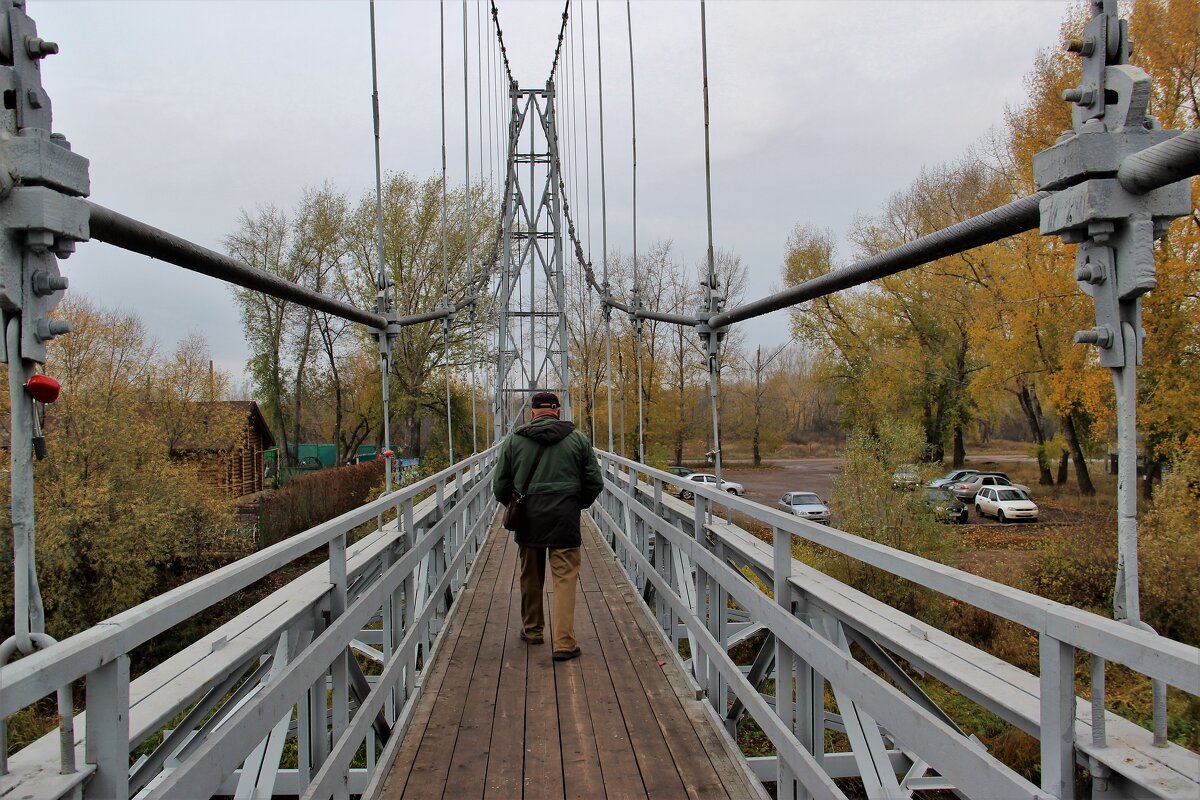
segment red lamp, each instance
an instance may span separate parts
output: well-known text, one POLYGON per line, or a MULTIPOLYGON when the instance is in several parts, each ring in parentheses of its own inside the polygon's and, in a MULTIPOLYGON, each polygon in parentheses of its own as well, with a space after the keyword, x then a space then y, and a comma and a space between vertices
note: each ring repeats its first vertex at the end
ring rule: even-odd
POLYGON ((60 395, 61 385, 59 381, 47 375, 37 374, 30 377, 24 387, 26 393, 34 400, 46 404, 54 403, 60 395))
POLYGON ((395 454, 393 450, 389 449, 382 452, 382 457, 389 458, 394 457, 395 454))

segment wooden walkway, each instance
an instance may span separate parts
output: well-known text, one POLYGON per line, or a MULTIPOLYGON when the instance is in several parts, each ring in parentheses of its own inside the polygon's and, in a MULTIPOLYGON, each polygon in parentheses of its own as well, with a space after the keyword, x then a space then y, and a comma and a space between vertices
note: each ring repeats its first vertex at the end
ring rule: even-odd
POLYGON ((531 647, 520 640, 519 587, 516 578, 517 549, 509 532, 496 528, 483 551, 475 578, 464 594, 427 679, 425 690, 378 797, 390 800, 405 798, 742 798, 763 796, 727 739, 713 725, 627 581, 621 569, 585 518, 584 549, 576 614, 576 637, 584 654, 576 660, 554 663, 551 658, 550 595, 546 594, 546 644, 531 647))

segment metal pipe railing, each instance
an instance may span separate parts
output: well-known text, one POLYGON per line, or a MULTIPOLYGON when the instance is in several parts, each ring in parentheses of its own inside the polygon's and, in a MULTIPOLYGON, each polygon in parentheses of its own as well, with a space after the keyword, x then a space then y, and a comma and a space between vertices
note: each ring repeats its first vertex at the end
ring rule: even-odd
POLYGON ((1037 228, 1039 224, 1039 204, 1050 192, 1038 192, 850 265, 827 273, 775 294, 711 316, 708 321, 709 327, 715 329, 762 315, 888 276, 970 249, 998 241, 1012 235, 1037 228))
POLYGON ((1191 129, 1177 136, 1129 156, 1122 161, 1117 173, 1117 180, 1126 190, 1136 194, 1142 194, 1200 173, 1200 129, 1191 129))
POLYGON ((377 330, 387 329, 388 320, 384 316, 364 310, 345 302, 295 284, 283 278, 203 247, 187 240, 88 201, 91 238, 246 288, 332 314, 347 320, 360 323, 377 330))

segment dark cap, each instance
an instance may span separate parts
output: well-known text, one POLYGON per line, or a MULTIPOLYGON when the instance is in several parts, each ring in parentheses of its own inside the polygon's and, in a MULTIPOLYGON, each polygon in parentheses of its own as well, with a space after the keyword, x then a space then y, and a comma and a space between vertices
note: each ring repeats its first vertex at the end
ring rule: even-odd
POLYGON ((559 397, 551 392, 538 392, 532 395, 531 403, 531 407, 535 409, 549 408, 556 409, 560 407, 559 397))

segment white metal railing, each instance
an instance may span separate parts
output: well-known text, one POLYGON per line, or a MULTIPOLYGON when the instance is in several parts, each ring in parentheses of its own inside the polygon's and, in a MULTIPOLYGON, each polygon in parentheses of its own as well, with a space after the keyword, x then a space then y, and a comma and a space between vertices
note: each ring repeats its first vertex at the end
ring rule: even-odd
POLYGON ((969 797, 1074 797, 1076 762, 1087 766, 1100 787, 1115 797, 1196 797, 1200 789, 1200 756, 1177 746, 1157 747, 1146 730, 1103 709, 1104 662, 1111 661, 1193 695, 1200 695, 1200 650, 1135 627, 1070 607, 707 487, 687 485, 694 501, 686 504, 670 493, 679 478, 609 453, 600 453, 606 487, 591 514, 634 584, 651 604, 665 636, 677 645, 687 639, 694 681, 734 732, 741 713, 748 711, 774 744, 778 758, 750 760, 763 780, 780 780, 779 796, 841 797, 833 778, 860 776, 870 797, 908 797, 917 789, 952 788, 969 797), (1036 677, 889 607, 791 558, 791 537, 797 536, 1029 628, 1039 635, 1041 674, 1036 677), (1041 740, 1041 786, 1037 787, 988 754, 979 741, 964 734, 896 662, 898 657, 1041 740), (709 513, 714 503, 739 511, 773 528, 773 547, 709 513), (750 670, 737 667, 727 648, 764 629, 771 638, 750 670), (1091 654, 1094 703, 1075 697, 1075 651, 1091 654), (845 732, 853 753, 825 753, 825 731, 845 732), (774 673, 777 686, 794 684, 784 699, 759 693, 762 680, 774 673), (889 682, 852 655, 849 644, 857 644, 889 682), (826 682, 837 701, 837 714, 824 709, 826 682), (773 589, 773 598, 746 577, 747 568, 773 589))
POLYGON ((178 588, 0 669, 0 721, 77 680, 86 684, 86 710, 69 726, 5 758, 0 796, 113 798, 301 795, 307 798, 344 797, 366 791, 385 744, 397 742, 418 696, 423 667, 430 662, 443 623, 488 532, 496 507, 489 488, 496 452, 494 448, 178 588), (329 559, 135 680, 129 680, 129 653, 140 645, 285 566, 325 547, 329 559), (398 517, 350 546, 347 534, 393 510, 398 517), (286 740, 296 739, 297 764, 279 767, 286 740), (130 754, 157 735, 158 744, 130 766, 130 754), (378 665, 363 671, 359 659, 378 665))

